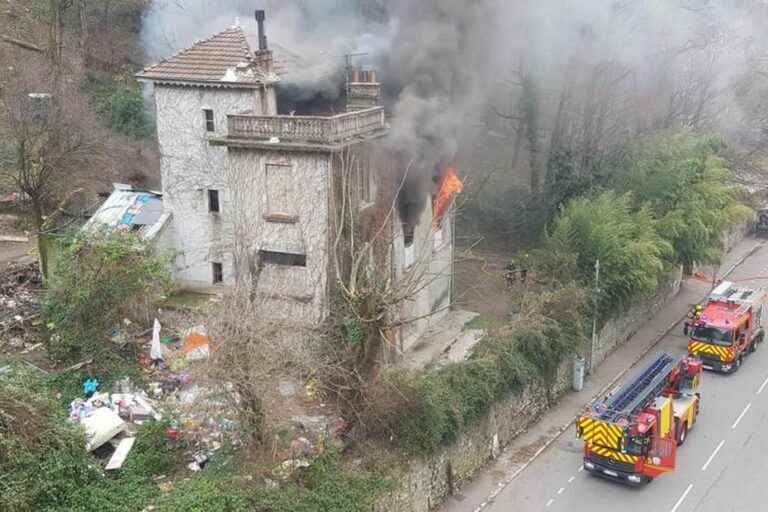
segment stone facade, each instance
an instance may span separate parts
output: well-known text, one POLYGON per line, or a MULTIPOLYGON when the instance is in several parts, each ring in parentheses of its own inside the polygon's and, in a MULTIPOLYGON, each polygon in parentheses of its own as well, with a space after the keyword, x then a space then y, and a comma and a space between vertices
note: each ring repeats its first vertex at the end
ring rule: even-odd
MULTIPOLYGON (((174 278, 184 288, 214 293, 238 282, 238 278, 254 278, 266 313, 315 326, 327 316, 333 292, 332 241, 335 216, 331 203, 331 191, 342 156, 353 151, 370 167, 365 171, 366 186, 354 182, 351 188, 370 194, 370 198, 356 198, 352 209, 389 208, 392 198, 374 192, 385 173, 398 172, 396 159, 387 155, 381 168, 371 166, 372 156, 391 153, 381 141, 389 132, 383 107, 377 106, 379 86, 372 71, 365 74, 369 82, 354 84, 354 97, 361 96, 361 86, 371 103, 347 113, 309 116, 277 115, 276 77, 271 74, 271 54, 265 50, 251 52, 241 28, 234 27, 138 74, 139 79, 153 83, 161 166, 164 211, 172 217, 160 244, 176 252, 174 278), (383 197, 383 204, 373 204, 383 197)), ((384 274, 398 280, 415 273, 422 277, 411 298, 398 313, 404 325, 398 334, 401 350, 425 332, 450 307, 453 247, 451 217, 447 214, 440 231, 433 230, 429 191, 424 191, 426 207, 413 238, 419 254, 417 264, 406 263, 400 222, 390 215, 383 230, 389 246, 384 274)))
POLYGON ((196 289, 206 289, 212 286, 212 262, 219 262, 223 264, 225 282, 231 282, 233 274, 231 258, 221 252, 220 241, 225 238, 222 215, 212 214, 209 210, 207 190, 221 191, 222 210, 226 211, 226 196, 225 171, 229 164, 226 148, 210 146, 208 136, 222 136, 226 134, 227 114, 252 110, 266 103, 270 109, 276 108, 274 88, 267 89, 265 102, 263 90, 178 86, 157 84, 154 89, 159 147, 162 156, 161 169, 164 208, 173 215, 170 236, 177 255, 174 277, 183 286, 196 289), (213 132, 206 131, 205 109, 213 111, 213 132))

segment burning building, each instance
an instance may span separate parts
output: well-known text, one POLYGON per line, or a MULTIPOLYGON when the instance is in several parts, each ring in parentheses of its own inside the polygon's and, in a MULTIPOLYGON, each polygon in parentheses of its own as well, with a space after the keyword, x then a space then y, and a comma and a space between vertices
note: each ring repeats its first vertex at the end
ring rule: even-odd
POLYGON ((348 208, 353 208, 362 217, 376 218, 372 212, 384 211, 381 231, 385 231, 387 248, 379 264, 387 266, 385 274, 393 283, 418 273, 420 284, 397 312, 400 328, 395 338, 403 351, 446 312, 451 304, 453 248, 452 197, 462 189, 455 171, 441 164, 409 163, 394 153, 387 142, 390 130, 384 108, 380 106, 381 90, 376 71, 346 66, 341 106, 338 101, 326 104, 279 101, 280 81, 266 37, 264 12, 257 10, 258 34, 254 50, 241 26, 234 26, 140 72, 136 78, 153 84, 158 140, 162 156, 163 209, 171 218, 163 244, 176 250, 174 277, 185 288, 215 292, 257 275, 256 290, 273 314, 316 325, 329 315, 338 273, 332 258, 339 206, 334 199, 333 188, 346 164, 354 165, 348 208))

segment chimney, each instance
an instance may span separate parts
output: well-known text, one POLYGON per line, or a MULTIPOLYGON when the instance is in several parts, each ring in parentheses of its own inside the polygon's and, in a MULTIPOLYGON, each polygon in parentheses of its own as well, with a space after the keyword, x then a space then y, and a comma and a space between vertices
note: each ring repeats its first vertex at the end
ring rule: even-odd
POLYGON ((377 80, 377 74, 375 70, 365 70, 353 67, 349 74, 349 82, 347 85, 346 109, 348 112, 372 108, 378 106, 381 95, 381 87, 377 80))
POLYGON ((264 24, 266 16, 264 10, 255 10, 255 16, 258 26, 258 41, 259 51, 267 51, 267 39, 265 33, 265 28, 264 24))

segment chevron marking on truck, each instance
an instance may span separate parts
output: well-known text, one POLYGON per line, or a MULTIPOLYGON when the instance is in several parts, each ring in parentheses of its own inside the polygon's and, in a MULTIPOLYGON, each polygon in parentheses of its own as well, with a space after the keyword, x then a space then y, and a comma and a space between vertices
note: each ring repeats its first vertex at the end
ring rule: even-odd
POLYGON ((621 448, 622 428, 617 425, 597 420, 584 416, 579 419, 580 435, 586 442, 616 449, 621 448))
POLYGON ((697 355, 702 352, 715 355, 719 357, 721 361, 725 361, 732 357, 732 349, 725 347, 721 347, 701 342, 691 341, 689 347, 690 352, 694 355, 697 355))
POLYGON ((638 457, 631 455, 612 450, 595 445, 590 445, 590 449, 596 453, 603 456, 607 457, 627 463, 634 464, 638 457))

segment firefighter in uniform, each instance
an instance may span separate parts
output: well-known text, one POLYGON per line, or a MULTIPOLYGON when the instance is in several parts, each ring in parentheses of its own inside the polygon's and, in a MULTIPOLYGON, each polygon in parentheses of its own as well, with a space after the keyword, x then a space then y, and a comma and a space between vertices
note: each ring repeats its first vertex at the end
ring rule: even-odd
POLYGON ((684 322, 684 335, 688 335, 692 330, 694 326, 698 320, 702 312, 703 308, 701 304, 697 304, 690 309, 684 322))

